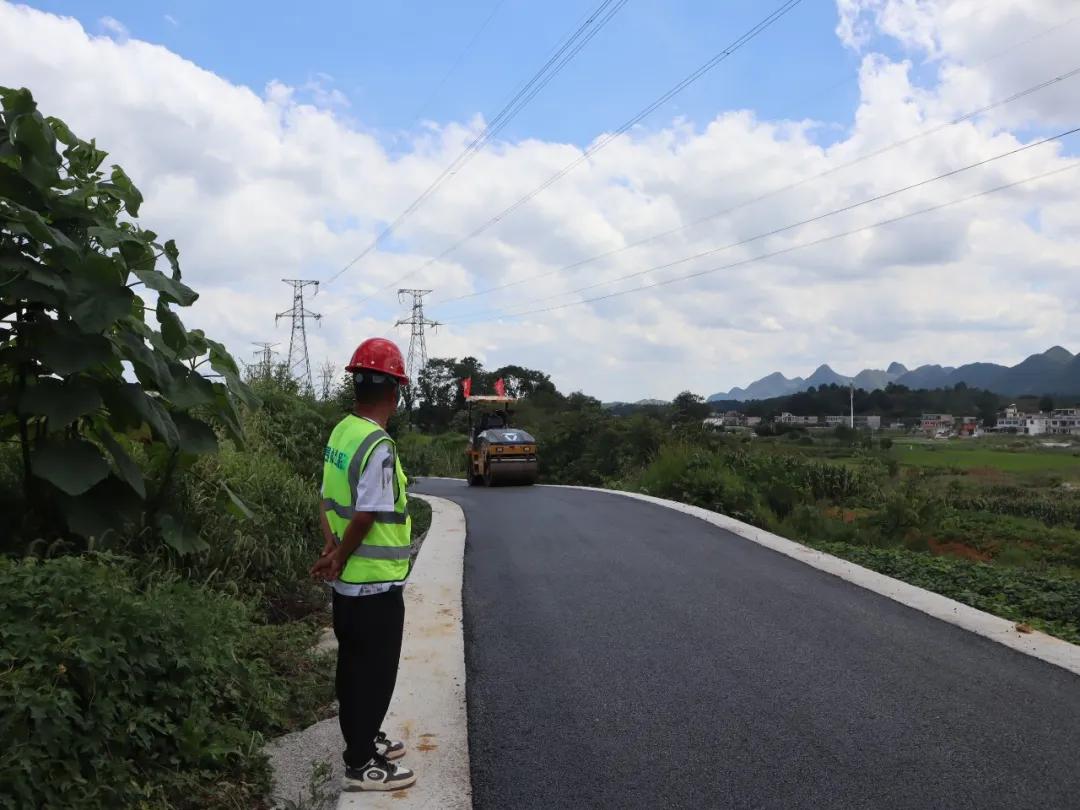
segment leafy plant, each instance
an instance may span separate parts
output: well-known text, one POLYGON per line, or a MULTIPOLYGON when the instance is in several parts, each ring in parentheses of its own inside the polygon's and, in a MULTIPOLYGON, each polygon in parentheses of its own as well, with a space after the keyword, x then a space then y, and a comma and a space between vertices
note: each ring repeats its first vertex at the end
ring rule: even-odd
POLYGON ((0 672, 0 808, 88 808, 149 807, 186 809, 256 807, 268 788, 268 770, 260 751, 264 734, 280 730, 295 720, 314 722, 317 705, 329 703, 329 676, 308 651, 315 631, 299 623, 280 628, 257 624, 248 605, 207 589, 168 579, 141 586, 125 559, 114 557, 83 558, 70 555, 47 561, 0 559, 0 672))
MULTIPOLYGON (((198 330, 186 330, 175 310, 192 305, 198 295, 182 281, 177 246, 134 224, 143 196, 119 166, 101 169, 107 154, 92 141, 80 140, 60 119, 43 117, 28 90, 0 88, 0 433, 0 441, 18 444, 24 507, 20 518, 10 515, 4 536, 26 540, 36 536, 97 538, 127 529, 146 530, 186 553, 203 545, 181 516, 166 510, 167 493, 176 473, 218 446, 217 430, 239 441, 241 434, 238 403, 257 403, 225 348, 198 330)), ((243 511, 243 505, 224 487, 219 494, 223 506, 243 511)))

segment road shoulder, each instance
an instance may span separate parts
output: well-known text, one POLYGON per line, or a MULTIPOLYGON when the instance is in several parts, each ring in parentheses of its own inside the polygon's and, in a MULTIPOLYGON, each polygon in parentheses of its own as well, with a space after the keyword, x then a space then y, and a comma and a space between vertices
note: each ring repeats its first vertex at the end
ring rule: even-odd
POLYGON ((1080 647, 1038 631, 1023 633, 1017 631, 1015 623, 929 591, 800 544, 722 514, 697 507, 638 493, 579 486, 564 486, 560 488, 599 492, 641 500, 691 515, 736 535, 914 609, 1020 652, 1080 675, 1080 647))

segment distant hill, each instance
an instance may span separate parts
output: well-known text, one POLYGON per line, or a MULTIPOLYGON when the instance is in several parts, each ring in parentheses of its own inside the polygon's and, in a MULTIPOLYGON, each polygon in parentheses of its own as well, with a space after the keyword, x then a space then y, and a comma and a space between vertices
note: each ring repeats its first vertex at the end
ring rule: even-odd
POLYGON ((743 388, 737 387, 728 392, 715 393, 707 399, 711 402, 728 400, 743 401, 783 396, 828 384, 847 385, 853 382, 857 388, 868 390, 884 388, 891 382, 913 389, 930 389, 950 387, 963 383, 970 387, 990 390, 1005 395, 1080 394, 1080 357, 1059 346, 1055 346, 1045 352, 1031 356, 1015 366, 1010 367, 994 363, 978 362, 956 367, 928 364, 909 370, 901 363, 893 362, 883 371, 879 369, 864 369, 852 378, 838 373, 826 365, 821 365, 807 378, 797 377, 790 379, 777 371, 743 388))

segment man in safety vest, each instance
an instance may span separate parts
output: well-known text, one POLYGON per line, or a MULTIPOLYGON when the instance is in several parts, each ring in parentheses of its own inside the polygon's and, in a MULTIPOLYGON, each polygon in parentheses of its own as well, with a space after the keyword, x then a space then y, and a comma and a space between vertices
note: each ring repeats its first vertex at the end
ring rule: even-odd
POLYGON ((340 726, 345 742, 345 789, 386 791, 409 787, 417 780, 413 771, 391 762, 405 755, 405 744, 388 739, 381 728, 393 694, 398 670, 404 622, 403 586, 411 565, 411 520, 407 511, 406 478, 397 456, 395 443, 385 431, 399 401, 399 387, 409 384, 400 350, 389 340, 374 337, 359 345, 346 369, 353 377, 355 408, 336 425, 325 449, 320 518, 325 541, 322 555, 312 568, 312 574, 333 583, 333 626, 338 643, 336 679, 340 726))

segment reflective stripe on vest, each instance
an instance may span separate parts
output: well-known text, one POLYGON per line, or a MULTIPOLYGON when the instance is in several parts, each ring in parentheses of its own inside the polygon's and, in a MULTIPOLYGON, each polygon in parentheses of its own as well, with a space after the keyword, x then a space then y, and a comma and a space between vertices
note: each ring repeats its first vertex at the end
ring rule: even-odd
POLYGON ((357 485, 375 448, 382 442, 390 443, 391 451, 386 463, 393 465, 394 511, 375 512, 375 521, 365 538, 350 557, 340 577, 343 582, 352 583, 401 582, 408 576, 411 556, 411 519, 407 510, 406 479, 397 456, 395 444, 386 432, 370 421, 349 414, 334 428, 324 454, 322 504, 328 524, 338 543, 342 541, 347 527, 356 513, 354 507, 357 485))

